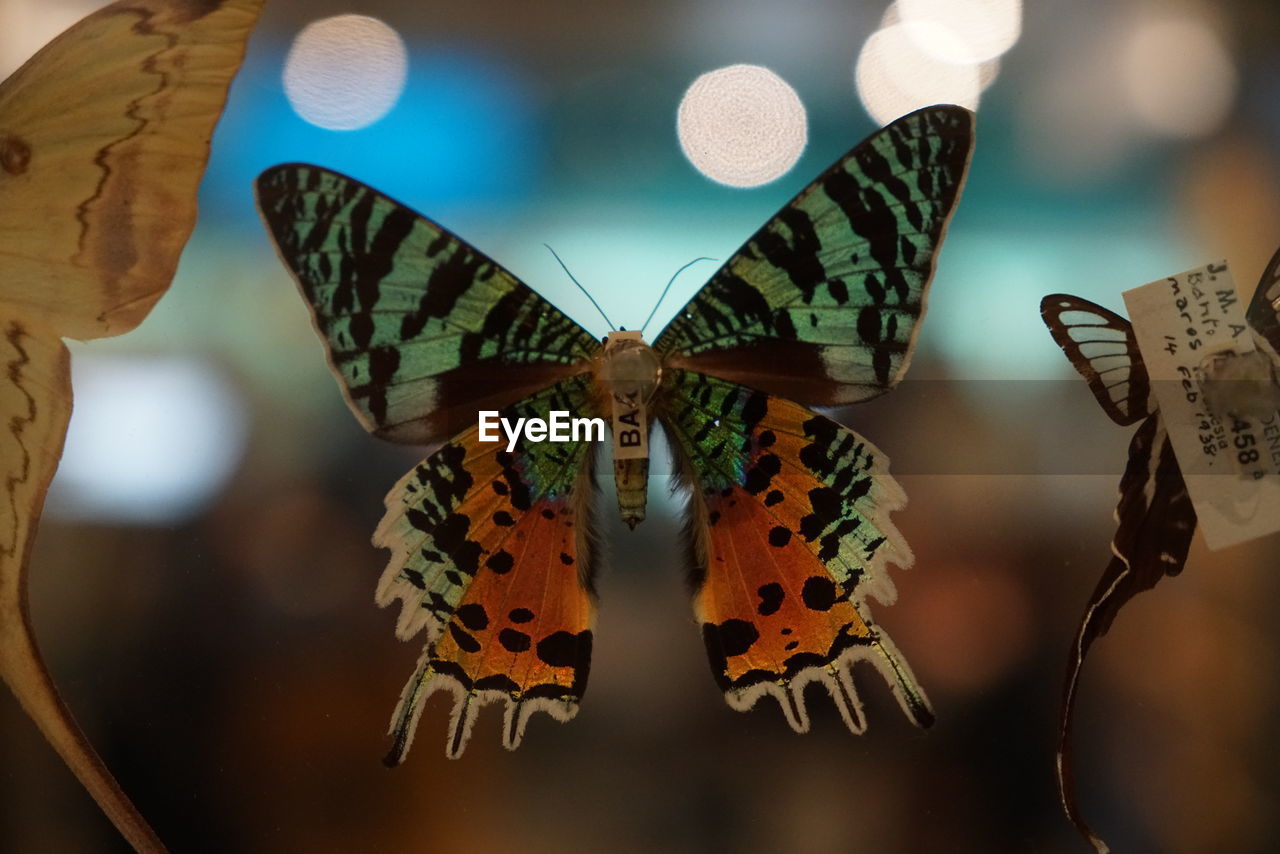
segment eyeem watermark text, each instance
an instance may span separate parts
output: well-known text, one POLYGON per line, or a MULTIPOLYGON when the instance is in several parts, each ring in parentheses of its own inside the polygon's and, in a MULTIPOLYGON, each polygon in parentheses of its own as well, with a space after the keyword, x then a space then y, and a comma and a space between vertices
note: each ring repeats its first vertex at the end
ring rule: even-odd
POLYGON ((559 442, 604 441, 606 433, 606 423, 604 418, 586 418, 570 417, 569 411, 553 410, 549 412, 549 420, 538 418, 518 418, 513 421, 500 417, 499 411, 481 410, 478 416, 478 437, 480 442, 500 442, 502 437, 498 433, 499 426, 507 438, 507 452, 513 452, 521 435, 530 442, 559 442))

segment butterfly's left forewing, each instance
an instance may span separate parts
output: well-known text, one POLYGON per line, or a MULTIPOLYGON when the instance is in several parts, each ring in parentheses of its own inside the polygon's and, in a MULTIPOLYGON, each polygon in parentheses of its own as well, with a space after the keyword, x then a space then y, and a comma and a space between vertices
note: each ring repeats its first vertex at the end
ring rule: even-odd
POLYGON ((790 724, 800 732, 809 728, 802 688, 811 681, 824 683, 852 732, 866 728, 850 671, 857 660, 868 659, 886 678, 910 719, 924 727, 933 721, 928 702, 888 636, 870 619, 867 596, 888 604, 896 597, 886 566, 911 564, 911 553, 888 516, 906 502, 879 451, 851 430, 783 398, 689 371, 677 371, 665 381, 658 412, 675 448, 690 494, 687 541, 695 607, 714 674, 730 705, 744 711, 768 693, 779 701, 790 724))
POLYGON ((259 208, 278 249, 308 303, 334 373, 353 412, 369 431, 389 440, 414 444, 431 444, 474 422, 477 410, 497 410, 561 379, 586 371, 600 344, 586 331, 479 250, 404 205, 347 176, 308 164, 283 164, 264 171, 256 183, 259 208))
MULTIPOLYGON (((427 644, 417 670, 406 686, 391 724, 393 746, 387 762, 397 764, 408 751, 425 698, 438 690, 450 691, 455 698, 447 752, 453 758, 462 753, 480 707, 493 701, 505 705, 504 742, 512 750, 520 743, 529 715, 541 710, 563 721, 575 715, 588 674, 594 616, 592 581, 594 558, 590 534, 590 502, 593 492, 590 446, 584 443, 521 443, 509 453, 504 442, 481 443, 475 426, 454 437, 404 477, 386 497, 387 511, 373 538, 392 553, 377 590, 379 605, 402 604, 396 633, 405 640, 425 629, 427 644)), ((502 418, 546 418, 553 409, 594 414, 588 376, 570 378, 502 410, 502 418)))

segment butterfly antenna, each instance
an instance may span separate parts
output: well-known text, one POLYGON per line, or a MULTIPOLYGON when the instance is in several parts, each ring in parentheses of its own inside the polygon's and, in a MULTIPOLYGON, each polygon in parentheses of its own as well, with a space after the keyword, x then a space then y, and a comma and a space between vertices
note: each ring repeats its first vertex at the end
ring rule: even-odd
POLYGON ((659 299, 640 328, 641 334, 655 315, 662 302, 665 298, 674 282, 682 272, 697 263, 703 261, 712 261, 717 260, 704 256, 695 259, 685 264, 675 272, 664 289, 659 299))
POLYGON ((551 253, 574 284, 579 288, 605 320, 610 330, 617 329, 598 303, 573 275, 563 261, 549 244, 544 243, 544 245, 551 253))

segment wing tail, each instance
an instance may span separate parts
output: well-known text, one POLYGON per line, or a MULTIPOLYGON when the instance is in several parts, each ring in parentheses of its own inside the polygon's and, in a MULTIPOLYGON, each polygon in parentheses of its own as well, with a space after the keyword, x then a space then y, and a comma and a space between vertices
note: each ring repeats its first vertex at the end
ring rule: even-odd
POLYGON ((1084 818, 1076 796, 1072 740, 1075 708, 1083 666, 1093 643, 1107 632, 1120 610, 1136 595, 1155 586, 1162 578, 1179 574, 1184 566, 1197 519, 1171 445, 1158 414, 1150 415, 1133 437, 1116 512, 1118 527, 1112 544, 1113 556, 1091 596, 1075 638, 1064 680, 1056 761, 1058 789, 1066 813, 1081 834, 1100 852, 1108 849, 1084 818))

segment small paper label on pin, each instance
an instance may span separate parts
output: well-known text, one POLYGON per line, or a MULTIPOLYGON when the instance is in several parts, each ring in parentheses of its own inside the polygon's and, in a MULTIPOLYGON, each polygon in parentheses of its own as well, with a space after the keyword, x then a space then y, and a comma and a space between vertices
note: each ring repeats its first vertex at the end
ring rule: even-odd
POLYGON ((1225 260, 1124 292, 1125 301, 1154 396, 1209 548, 1221 549, 1280 530, 1280 416, 1273 412, 1261 417, 1211 409, 1201 384, 1202 369, 1217 354, 1232 352, 1242 357, 1257 349, 1225 260))
MULTIPOLYGON (((633 459, 645 459, 649 457, 647 413, 642 384, 619 380, 611 383, 613 454, 614 460, 633 459)), ((642 340, 640 331, 615 331, 610 333, 610 339, 625 339, 642 340)))

